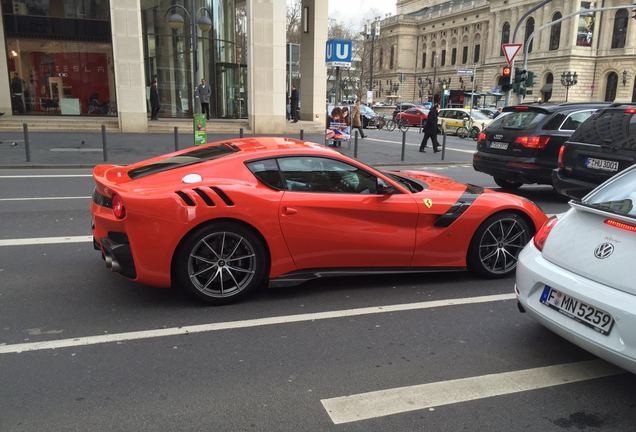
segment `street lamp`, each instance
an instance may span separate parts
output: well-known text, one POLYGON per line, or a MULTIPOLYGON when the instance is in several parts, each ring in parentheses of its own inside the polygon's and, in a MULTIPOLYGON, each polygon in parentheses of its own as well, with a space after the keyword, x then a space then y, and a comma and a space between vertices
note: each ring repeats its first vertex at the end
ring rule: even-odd
POLYGON ((211 12, 208 8, 204 7, 199 8, 196 13, 197 18, 196 23, 193 17, 194 13, 189 12, 185 7, 175 4, 168 8, 165 15, 168 26, 173 30, 181 30, 185 24, 185 18, 175 10, 181 10, 187 17, 191 26, 191 48, 192 54, 193 86, 192 111, 193 117, 197 110, 196 98, 194 90, 198 84, 199 80, 198 55, 198 47, 197 26, 202 33, 208 33, 212 28, 211 12))
POLYGON ((568 100, 569 92, 569 87, 570 87, 577 84, 578 80, 578 76, 577 72, 566 71, 568 72, 563 72, 561 76, 561 84, 566 87, 566 97, 565 102, 569 101, 568 100))
POLYGON ((369 90, 373 91, 373 85, 374 53, 375 40, 379 38, 380 34, 380 17, 375 17, 373 21, 369 23, 365 24, 365 33, 367 38, 371 40, 370 66, 369 90))
POLYGON ((431 82, 430 78, 425 78, 419 77, 417 82, 419 87, 419 93, 421 101, 422 103, 423 101, 424 89, 428 86, 432 86, 432 82, 431 82))

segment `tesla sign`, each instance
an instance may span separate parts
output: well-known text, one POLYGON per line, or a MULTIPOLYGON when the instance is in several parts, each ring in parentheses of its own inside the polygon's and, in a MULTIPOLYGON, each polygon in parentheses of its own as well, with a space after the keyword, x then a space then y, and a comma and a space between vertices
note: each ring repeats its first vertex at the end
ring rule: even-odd
POLYGON ((350 40, 328 39, 326 46, 326 65, 330 67, 350 67, 352 60, 352 41, 350 40))

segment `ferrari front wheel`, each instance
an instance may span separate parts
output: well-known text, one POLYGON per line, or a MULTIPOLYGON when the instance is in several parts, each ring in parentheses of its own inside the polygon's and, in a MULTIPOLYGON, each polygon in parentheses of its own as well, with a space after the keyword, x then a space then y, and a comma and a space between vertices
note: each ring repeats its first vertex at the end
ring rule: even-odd
POLYGON ((516 267, 519 253, 531 238, 533 233, 531 228, 524 218, 515 213, 503 212, 492 216, 485 220, 477 230, 471 242, 468 253, 467 262, 469 269, 486 278, 498 278, 505 277, 512 273, 516 267))
POLYGON ((176 279, 180 286, 194 296, 211 304, 219 305, 232 303, 243 298, 265 282, 267 274, 267 255, 265 247, 259 237, 246 227, 230 222, 221 222, 201 227, 192 233, 181 246, 176 264, 176 279))

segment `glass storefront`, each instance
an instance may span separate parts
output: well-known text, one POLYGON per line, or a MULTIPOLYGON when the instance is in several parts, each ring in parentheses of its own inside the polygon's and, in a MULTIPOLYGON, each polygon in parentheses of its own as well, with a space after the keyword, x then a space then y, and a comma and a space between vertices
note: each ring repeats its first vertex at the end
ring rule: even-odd
POLYGON ((161 109, 158 117, 191 117, 193 110, 200 113, 200 107, 193 97, 195 87, 201 79, 206 79, 211 87, 210 109, 212 118, 247 118, 247 69, 246 62, 247 28, 246 5, 245 0, 141 0, 147 92, 153 79, 157 79, 161 109), (209 17, 212 23, 211 29, 204 33, 197 26, 197 56, 193 71, 192 58, 191 16, 196 23, 203 16, 209 17), (168 24, 167 16, 177 13, 183 17, 183 27, 176 29, 171 28, 168 24), (187 10, 186 14, 181 7, 187 10))
POLYGON ((2 5, 12 106, 14 114, 77 115, 117 115, 109 9, 109 0, 3 0, 2 5))

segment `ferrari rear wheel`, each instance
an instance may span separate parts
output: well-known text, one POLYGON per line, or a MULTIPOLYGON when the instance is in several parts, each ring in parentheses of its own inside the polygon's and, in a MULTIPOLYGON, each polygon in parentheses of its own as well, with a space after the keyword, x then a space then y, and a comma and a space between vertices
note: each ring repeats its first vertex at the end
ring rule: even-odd
POLYGON ((218 305, 232 303, 239 300, 264 283, 267 271, 267 256, 265 248, 260 239, 250 230, 238 224, 225 222, 202 227, 193 233, 184 243, 180 249, 180 253, 177 259, 177 279, 180 285, 196 297, 209 303, 218 305))
POLYGON ((476 273, 487 278, 499 278, 507 276, 515 270, 519 254, 532 236, 532 230, 527 222, 517 214, 509 212, 504 212, 492 216, 482 223, 476 232, 471 242, 467 258, 469 268, 476 273))

